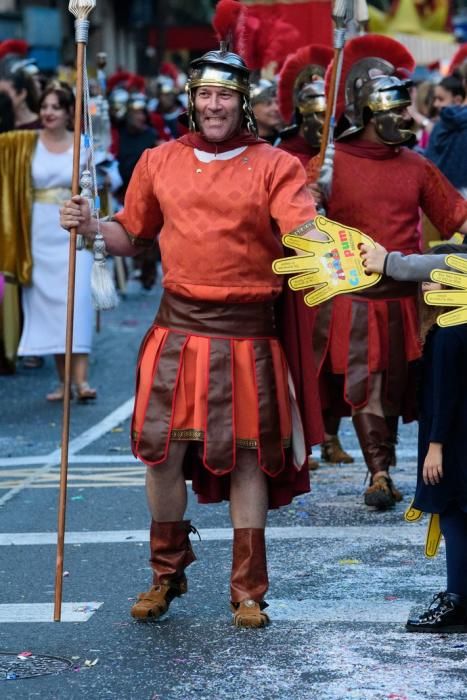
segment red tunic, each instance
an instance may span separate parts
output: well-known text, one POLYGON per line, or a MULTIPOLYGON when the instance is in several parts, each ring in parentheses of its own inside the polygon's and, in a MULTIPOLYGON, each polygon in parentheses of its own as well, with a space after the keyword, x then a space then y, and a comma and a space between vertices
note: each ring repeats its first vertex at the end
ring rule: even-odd
MULTIPOLYGON (((407 407, 410 362, 420 357, 417 323, 416 284, 409 287, 387 281, 359 295, 342 295, 319 308, 314 331, 315 356, 320 373, 322 397, 326 408, 332 402, 335 410, 341 413, 366 405, 368 398, 368 378, 371 373, 382 372, 385 377, 383 403, 387 414, 402 414, 408 419, 414 416, 407 407), (331 375, 340 375, 344 380, 343 396, 346 405, 338 403, 340 397, 331 391, 331 375)), ((407 148, 396 148, 359 140, 348 143, 337 143, 331 197, 327 206, 327 214, 331 220, 341 221, 366 233, 390 251, 400 251, 407 254, 421 251, 417 229, 420 207, 446 237, 454 233, 467 217, 467 204, 433 164, 407 148)), ((313 161, 308 168, 309 177, 313 172, 313 161)))
POLYGON ((316 148, 309 145, 305 139, 297 133, 291 136, 282 139, 279 144, 278 148, 292 155, 296 156, 305 168, 309 162, 311 158, 314 158, 319 153, 319 149, 316 148))
MULTIPOLYGON (((312 349, 313 345, 313 326, 317 308, 306 306, 303 297, 303 293, 293 291, 285 284, 281 302, 281 312, 278 317, 282 320, 282 339, 288 362, 297 390, 297 397, 304 420, 304 424, 308 429, 306 434, 308 446, 317 445, 324 441, 324 427, 322 422, 321 405, 314 393, 314 388, 317 384, 317 370, 312 349)), ((319 150, 310 146, 303 137, 297 134, 285 138, 279 143, 278 148, 296 157, 304 167, 309 163, 310 158, 318 154, 319 150)), ((284 254, 289 255, 291 250, 285 250, 284 254)))

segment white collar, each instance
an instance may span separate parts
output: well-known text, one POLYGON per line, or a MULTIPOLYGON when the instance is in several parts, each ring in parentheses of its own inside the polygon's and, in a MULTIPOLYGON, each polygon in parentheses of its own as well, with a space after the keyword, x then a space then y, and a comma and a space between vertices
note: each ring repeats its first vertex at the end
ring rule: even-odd
POLYGON ((228 160, 233 158, 239 155, 244 152, 247 148, 247 146, 243 146, 238 148, 221 153, 212 153, 203 151, 196 148, 194 150, 195 155, 198 160, 204 163, 208 163, 214 160, 228 160))

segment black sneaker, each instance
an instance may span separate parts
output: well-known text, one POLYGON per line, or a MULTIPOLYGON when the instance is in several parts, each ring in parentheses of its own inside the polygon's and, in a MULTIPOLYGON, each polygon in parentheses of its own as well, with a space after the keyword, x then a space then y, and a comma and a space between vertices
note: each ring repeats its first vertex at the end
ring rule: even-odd
POLYGON ((409 619, 406 624, 406 630, 410 632, 431 633, 467 633, 467 602, 466 598, 459 595, 447 592, 441 592, 434 596, 429 608, 417 618, 409 619))

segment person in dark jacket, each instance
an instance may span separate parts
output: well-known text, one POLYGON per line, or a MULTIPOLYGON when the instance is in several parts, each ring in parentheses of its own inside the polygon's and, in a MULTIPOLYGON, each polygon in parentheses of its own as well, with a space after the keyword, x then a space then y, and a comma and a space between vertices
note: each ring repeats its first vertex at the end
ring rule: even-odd
MULTIPOLYGON (((412 506, 420 511, 440 514, 440 525, 446 544, 447 590, 436 595, 427 611, 416 618, 408 619, 406 627, 409 632, 467 632, 467 431, 467 370, 465 364, 467 353, 467 324, 449 327, 439 327, 436 323, 438 316, 446 310, 421 303, 420 312, 420 335, 424 346, 421 367, 419 405, 418 471, 416 492, 412 506)), ((445 258, 446 254, 457 254, 466 257, 467 245, 442 244, 433 248, 432 254, 403 256, 397 252, 389 253, 377 243, 375 250, 362 246, 363 263, 369 272, 380 272, 400 281, 428 279, 433 269, 447 267, 445 258)), ((431 282, 422 282, 422 291, 439 289, 441 285, 431 282)))
MULTIPOLYGON (((451 94, 452 98, 450 103, 440 109, 439 120, 433 129, 425 156, 435 164, 454 186, 467 198, 467 160, 460 155, 467 153, 467 105, 462 104, 465 98, 465 90, 460 79, 451 76, 443 80, 436 89, 442 89, 447 95, 451 94)), ((443 105, 439 100, 438 104, 443 105)))
MULTIPOLYGON (((440 328, 436 323, 437 317, 446 309, 429 306, 422 302, 420 325, 423 349, 420 401, 417 484, 413 507, 424 512, 439 514, 441 530, 446 543, 447 590, 435 595, 428 609, 418 617, 409 619, 405 628, 411 632, 467 632, 467 431, 467 370, 464 363, 467 352, 467 324, 440 328)), ((432 282, 422 282, 422 292, 441 288, 440 284, 432 282)))

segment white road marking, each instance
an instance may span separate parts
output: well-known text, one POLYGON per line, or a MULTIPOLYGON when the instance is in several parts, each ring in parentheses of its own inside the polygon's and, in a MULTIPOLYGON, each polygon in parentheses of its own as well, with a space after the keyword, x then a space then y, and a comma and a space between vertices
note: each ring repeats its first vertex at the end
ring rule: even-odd
MULTIPOLYGON (((102 436, 127 419, 132 414, 134 403, 134 396, 125 402, 97 424, 86 431, 76 438, 70 441, 69 446, 69 456, 80 451, 97 440, 102 436)), ((57 463, 60 463, 61 457, 61 451, 59 448, 48 457, 48 461, 57 460, 57 463)))
MULTIPOLYGON (((129 452, 119 455, 69 455, 69 464, 130 464, 142 464, 129 452)), ((15 467, 41 465, 50 460, 47 455, 34 455, 36 456, 20 457, 0 458, 0 467, 6 468, 11 467, 15 467)))
MULTIPOLYGON (((99 468, 100 467, 82 467, 74 465, 69 468, 67 483, 68 488, 97 488, 127 486, 144 486, 146 469, 144 465, 129 467, 124 466, 99 468)), ((26 469, 11 470, 0 470, 0 489, 9 489, 20 485, 24 479, 30 476, 33 470, 26 469)), ((54 467, 46 473, 36 476, 36 480, 28 487, 34 489, 55 488, 59 487, 60 471, 59 467, 54 467)))
MULTIPOLYGON (((400 544, 419 544, 424 541, 425 533, 425 525, 419 524, 404 524, 400 526, 352 526, 339 527, 329 526, 305 527, 271 527, 266 529, 266 536, 268 540, 293 540, 297 539, 316 540, 325 540, 332 539, 355 542, 362 540, 388 541, 400 544)), ((148 529, 140 530, 83 531, 67 532, 65 538, 66 544, 104 544, 148 542, 148 529)), ((49 545, 56 544, 56 532, 26 532, 24 533, 0 533, 0 546, 10 546, 49 545)), ((199 530, 201 538, 200 543, 194 535, 192 540, 197 544, 201 544, 205 541, 228 541, 232 539, 232 528, 208 528, 199 530)))
MULTIPOLYGON (((128 451, 121 454, 103 455, 96 454, 88 455, 79 455, 74 452, 69 454, 69 464, 139 464, 140 462, 128 451)), ((47 455, 35 455, 23 457, 16 457, 0 458, 0 467, 12 467, 41 465, 51 462, 53 456, 59 454, 55 462, 57 465, 60 461, 60 451, 55 452, 47 455)), ((417 464, 417 452, 408 450, 403 450, 396 452, 399 458, 404 460, 404 466, 412 466, 417 464)), ((362 463, 362 456, 359 450, 348 451, 355 459, 358 464, 350 465, 345 465, 346 473, 355 468, 360 468, 362 463)))
POLYGON ((319 623, 338 623, 342 622, 349 623, 396 623, 404 625, 415 603, 407 600, 387 601, 379 599, 354 599, 332 600, 331 606, 329 600, 317 599, 268 599, 269 606, 267 612, 271 614, 271 618, 274 622, 285 621, 289 622, 293 621, 319 623))
MULTIPOLYGON (((68 452, 70 457, 75 452, 80 451, 128 418, 132 413, 134 401, 134 396, 107 416, 99 423, 92 427, 70 442, 68 452)), ((6 493, 0 499, 0 507, 9 501, 20 492, 27 488, 39 478, 55 467, 61 460, 61 448, 44 457, 44 465, 38 469, 29 477, 6 493)))
MULTIPOLYGON (((5 623, 28 623, 53 622, 54 605, 51 603, 36 603, 32 604, 0 604, 0 624, 5 623)), ((86 622, 103 604, 103 602, 66 602, 62 603, 61 614, 61 622, 86 622)))

